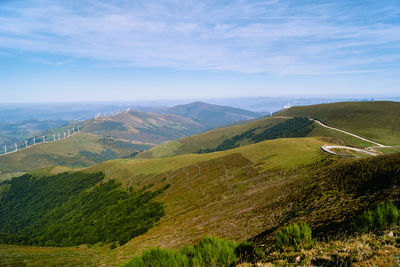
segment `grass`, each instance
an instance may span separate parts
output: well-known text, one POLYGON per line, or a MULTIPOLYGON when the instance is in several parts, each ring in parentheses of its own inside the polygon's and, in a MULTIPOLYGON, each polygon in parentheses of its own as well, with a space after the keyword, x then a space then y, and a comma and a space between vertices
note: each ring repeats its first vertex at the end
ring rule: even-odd
POLYGON ((335 127, 356 134, 373 141, 379 142, 385 145, 400 145, 400 102, 378 101, 373 102, 347 102, 294 107, 280 112, 277 116, 304 116, 320 120, 329 126, 335 127))
POLYGON ((105 162, 87 169, 87 171, 103 171, 107 177, 113 177, 120 180, 123 183, 134 186, 142 182, 141 176, 143 178, 149 175, 156 175, 165 172, 172 171, 201 162, 215 159, 234 154, 239 154, 249 161, 259 165, 263 170, 280 169, 292 169, 302 164, 309 164, 321 159, 325 156, 320 150, 320 146, 327 143, 323 139, 317 138, 291 138, 289 139, 278 139, 266 141, 225 151, 202 154, 187 154, 165 158, 143 159, 121 159, 105 162))

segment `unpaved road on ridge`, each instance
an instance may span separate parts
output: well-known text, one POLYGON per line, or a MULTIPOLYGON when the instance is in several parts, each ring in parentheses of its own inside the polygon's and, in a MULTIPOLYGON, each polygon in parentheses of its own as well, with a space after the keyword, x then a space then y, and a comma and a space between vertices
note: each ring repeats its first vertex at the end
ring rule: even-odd
MULTIPOLYGON (((373 152, 351 147, 343 146, 322 146, 321 149, 326 152, 335 155, 349 156, 344 154, 339 154, 331 150, 336 148, 341 149, 346 149, 355 151, 369 155, 373 156, 377 156, 378 154, 373 152)), ((321 122, 317 120, 313 119, 310 120, 312 120, 321 126, 329 129, 341 132, 359 139, 373 144, 377 146, 378 147, 389 147, 373 141, 372 141, 362 137, 343 130, 328 126, 321 122)), ((372 148, 371 146, 370 149, 372 148)))

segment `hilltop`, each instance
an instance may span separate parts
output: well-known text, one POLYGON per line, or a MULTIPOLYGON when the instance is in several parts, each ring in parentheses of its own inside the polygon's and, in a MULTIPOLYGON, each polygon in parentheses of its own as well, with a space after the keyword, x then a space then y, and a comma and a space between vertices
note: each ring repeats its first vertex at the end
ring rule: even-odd
POLYGON ((380 101, 373 101, 371 102, 346 102, 293 107, 278 113, 277 116, 303 116, 318 120, 330 126, 345 130, 386 145, 400 145, 400 102, 380 101))

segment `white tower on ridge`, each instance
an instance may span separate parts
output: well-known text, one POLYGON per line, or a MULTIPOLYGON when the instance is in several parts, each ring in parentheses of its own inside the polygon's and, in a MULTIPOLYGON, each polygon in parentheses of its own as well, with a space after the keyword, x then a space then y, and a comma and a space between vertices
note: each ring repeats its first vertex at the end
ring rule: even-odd
POLYGON ((17 143, 15 143, 15 152, 19 151, 18 150, 17 143))
POLYGON ((56 136, 57 135, 53 134, 54 142, 56 141, 56 136))
POLYGON ((58 133, 58 140, 60 140, 60 133, 58 133))
POLYGON ((68 129, 68 138, 70 135, 70 129, 68 129))
POLYGON ((66 137, 66 132, 64 132, 64 140, 66 137))
POLYGON ((35 145, 36 144, 35 137, 33 139, 33 145, 35 145))
POLYGON ((43 143, 46 143, 46 136, 43 136, 43 143))
POLYGON ((28 146, 28 142, 29 141, 25 140, 25 148, 29 147, 28 146))
POLYGON ((80 130, 78 125, 77 128, 78 133, 80 130))

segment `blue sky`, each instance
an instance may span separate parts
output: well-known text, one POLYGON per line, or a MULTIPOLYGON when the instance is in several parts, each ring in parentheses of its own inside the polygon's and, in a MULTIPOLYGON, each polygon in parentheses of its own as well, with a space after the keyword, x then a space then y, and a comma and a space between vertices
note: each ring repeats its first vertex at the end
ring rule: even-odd
POLYGON ((64 1, 47 0, 29 1, 0 0, 0 102, 75 101, 110 101, 148 99, 161 99, 275 96, 279 95, 370 96, 382 95, 400 96, 400 0, 374 1, 363 0, 301 1, 296 0, 236 1, 102 1, 98 0, 64 1))

